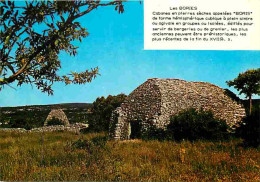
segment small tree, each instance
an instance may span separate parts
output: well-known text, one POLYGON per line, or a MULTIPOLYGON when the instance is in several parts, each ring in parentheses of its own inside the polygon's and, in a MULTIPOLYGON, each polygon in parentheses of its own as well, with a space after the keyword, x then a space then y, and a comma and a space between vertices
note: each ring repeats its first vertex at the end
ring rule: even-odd
POLYGON ((98 68, 94 68, 80 73, 72 72, 66 75, 58 75, 57 73, 61 66, 61 62, 58 57, 60 52, 64 51, 71 55, 76 55, 78 47, 74 46, 73 41, 77 40, 81 41, 82 38, 88 36, 88 32, 76 20, 81 17, 91 12, 99 7, 108 6, 115 6, 116 11, 123 14, 124 10, 122 2, 126 0, 103 1, 97 0, 69 1, 27 1, 18 3, 14 1, 9 1, 1 0, 0 3, 0 75, 0 91, 3 86, 17 81, 18 86, 24 84, 35 84, 37 88, 49 94, 53 94, 52 85, 55 82, 65 82, 65 84, 83 84, 91 81, 98 73, 98 68))
POLYGON ((93 103, 92 113, 89 120, 89 130, 97 132, 104 131, 108 131, 109 129, 110 117, 111 119, 112 111, 114 110, 121 105, 121 103, 125 100, 126 96, 125 94, 120 94, 116 96, 111 96, 110 94, 107 98, 103 97, 97 98, 93 103))
POLYGON ((228 81, 226 82, 230 87, 232 86, 239 91, 239 94, 245 94, 246 96, 249 100, 249 115, 251 115, 252 109, 252 96, 253 94, 260 95, 260 68, 256 69, 250 69, 243 73, 239 73, 238 77, 233 80, 228 81))

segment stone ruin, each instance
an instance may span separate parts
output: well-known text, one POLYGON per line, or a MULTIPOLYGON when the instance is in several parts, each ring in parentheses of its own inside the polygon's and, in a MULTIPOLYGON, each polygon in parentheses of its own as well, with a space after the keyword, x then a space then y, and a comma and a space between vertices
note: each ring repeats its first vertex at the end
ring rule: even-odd
POLYGON ((78 123, 70 124, 68 119, 66 115, 63 111, 62 109, 53 109, 49 114, 47 117, 47 118, 44 123, 44 127, 36 128, 31 129, 29 132, 45 132, 62 131, 68 131, 73 132, 79 134, 82 129, 88 128, 88 124, 80 123, 78 123), (62 125, 52 125, 48 126, 48 122, 53 119, 57 119, 59 120, 64 124, 62 125))
POLYGON ((137 127, 133 127, 137 121, 140 123, 141 131, 147 130, 150 126, 154 126, 157 128, 166 128, 170 121, 170 116, 178 114, 181 111, 190 108, 209 110, 211 110, 216 118, 225 120, 230 127, 234 128, 239 126, 245 114, 245 110, 242 106, 225 94, 225 90, 213 84, 205 82, 193 82, 177 79, 163 79, 153 78, 148 80, 135 89, 117 109, 112 113, 110 125, 110 137, 116 139, 123 140, 131 138, 131 130, 137 127))
POLYGON ((51 110, 51 111, 47 117, 44 123, 44 126, 47 126, 49 121, 53 119, 57 119, 61 121, 62 122, 64 126, 69 126, 69 124, 70 126, 69 121, 66 115, 62 110, 63 109, 55 109, 51 110))
POLYGON ((78 134, 82 131, 81 130, 88 128, 89 125, 88 124, 80 123, 76 123, 70 124, 68 119, 66 115, 62 110, 63 109, 53 109, 49 114, 46 119, 43 127, 35 128, 30 129, 32 130, 27 130, 23 128, 0 128, 0 132, 15 132, 19 133, 30 132, 46 132, 65 131, 72 132, 78 134), (61 121, 62 125, 49 125, 48 127, 48 122, 53 119, 57 119, 61 121))

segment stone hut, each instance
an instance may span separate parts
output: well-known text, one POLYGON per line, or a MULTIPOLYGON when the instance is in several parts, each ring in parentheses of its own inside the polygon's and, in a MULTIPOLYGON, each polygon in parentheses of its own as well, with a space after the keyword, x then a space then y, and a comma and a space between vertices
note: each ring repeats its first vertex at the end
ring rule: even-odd
POLYGON ((63 109, 55 109, 51 110, 51 111, 47 117, 44 123, 44 126, 47 126, 48 122, 49 121, 53 119, 53 118, 58 119, 62 122, 64 126, 66 126, 70 125, 69 122, 69 121, 66 115, 62 110, 63 109))
POLYGON ((245 115, 245 110, 242 106, 225 94, 225 90, 213 84, 205 82, 193 82, 177 79, 161 79, 153 78, 148 80, 135 89, 117 109, 112 113, 110 127, 110 137, 122 140, 130 138, 132 133, 140 126, 140 131, 144 131, 152 125, 156 127, 165 129, 170 121, 170 116, 178 114, 181 111, 190 108, 209 110, 213 111, 214 116, 220 119, 224 119, 228 125, 234 128, 238 126, 245 115))

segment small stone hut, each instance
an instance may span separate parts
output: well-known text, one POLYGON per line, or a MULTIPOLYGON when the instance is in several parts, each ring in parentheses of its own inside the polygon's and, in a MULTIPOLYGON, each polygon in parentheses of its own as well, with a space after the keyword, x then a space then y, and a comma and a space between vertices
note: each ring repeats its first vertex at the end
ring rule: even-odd
POLYGON ((48 122, 49 121, 53 119, 53 118, 56 119, 60 120, 63 124, 65 126, 71 125, 69 123, 69 121, 66 115, 62 110, 63 109, 55 109, 51 110, 51 111, 47 117, 44 123, 44 126, 47 126, 48 122))
POLYGON ((228 125, 234 128, 238 126, 245 115, 245 110, 242 106, 225 94, 225 90, 213 84, 205 82, 193 82, 177 79, 163 79, 153 78, 148 80, 135 89, 117 109, 112 113, 110 125, 110 137, 122 140, 131 138, 131 134, 136 127, 137 122, 141 128, 140 130, 144 131, 152 125, 156 127, 165 129, 170 121, 170 116, 178 114, 181 111, 190 108, 209 110, 213 112, 214 116, 220 119, 224 119, 228 125))

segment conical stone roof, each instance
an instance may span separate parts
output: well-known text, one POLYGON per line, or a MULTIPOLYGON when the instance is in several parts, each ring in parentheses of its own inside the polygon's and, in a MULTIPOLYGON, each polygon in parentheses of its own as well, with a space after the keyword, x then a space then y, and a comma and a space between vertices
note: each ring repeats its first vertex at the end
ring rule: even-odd
POLYGON ((48 125, 48 121, 53 120, 51 119, 56 119, 60 120, 63 124, 63 125, 67 126, 69 125, 69 121, 66 115, 62 110, 63 109, 55 109, 51 110, 51 111, 47 117, 44 123, 44 126, 47 126, 48 125))
POLYGON ((206 82, 195 82, 176 79, 163 79, 153 78, 148 80, 139 86, 132 92, 115 112, 120 112, 116 114, 125 119, 116 119, 112 117, 110 121, 115 121, 114 126, 117 126, 110 132, 119 133, 114 136, 116 137, 122 135, 128 126, 127 123, 137 120, 142 122, 142 126, 149 125, 153 125, 159 128, 164 128, 169 124, 171 116, 176 115, 181 111, 191 108, 207 110, 211 110, 216 118, 223 119, 231 128, 235 128, 240 125, 242 119, 245 115, 245 110, 243 106, 232 99, 227 95, 225 90, 213 84, 206 82))

